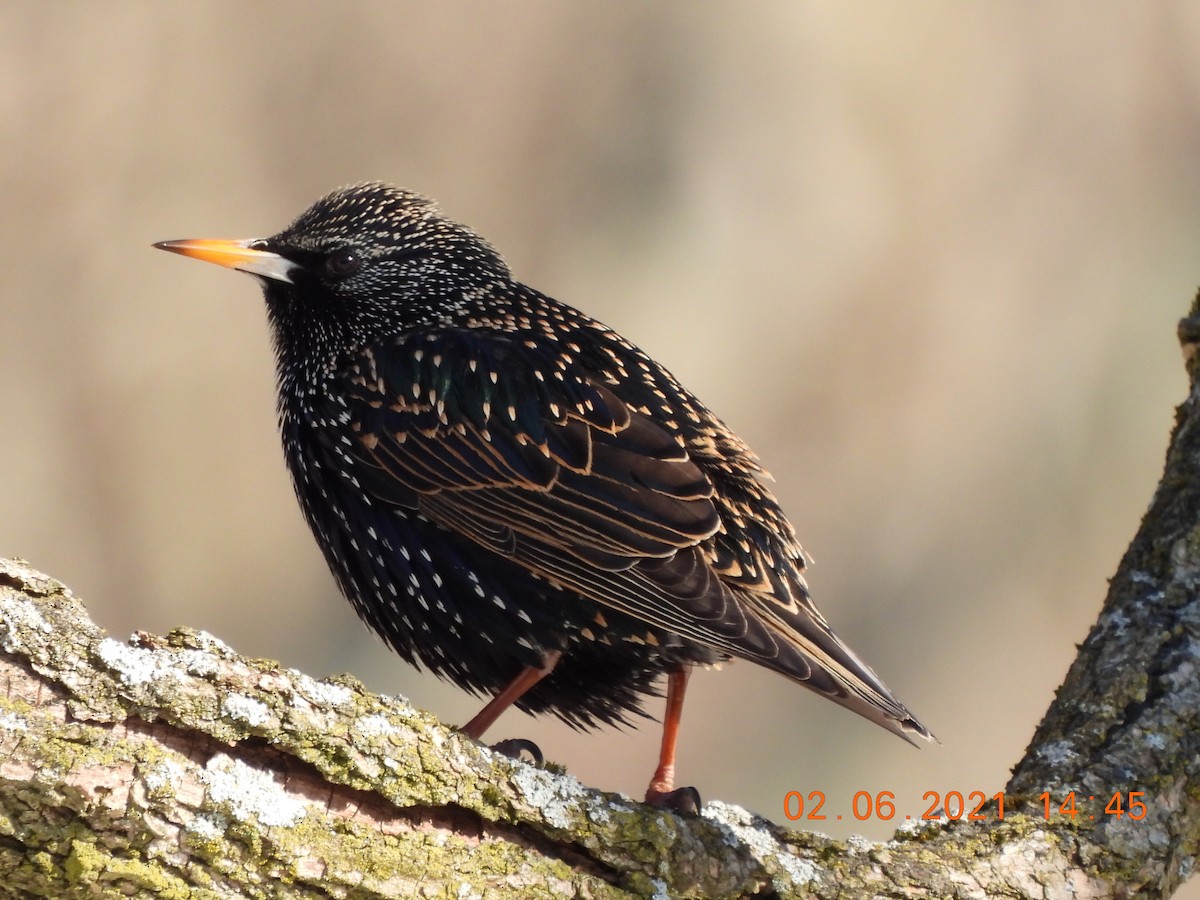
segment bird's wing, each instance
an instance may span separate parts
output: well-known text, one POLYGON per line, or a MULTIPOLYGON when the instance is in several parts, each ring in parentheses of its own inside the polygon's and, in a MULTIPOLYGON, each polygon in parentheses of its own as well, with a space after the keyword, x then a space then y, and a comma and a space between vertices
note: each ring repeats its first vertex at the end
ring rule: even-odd
POLYGON ((722 497, 719 511, 712 482, 679 439, 619 398, 608 385, 567 365, 550 365, 516 339, 446 331, 368 350, 344 368, 338 393, 346 407, 329 415, 345 415, 356 438, 346 450, 357 461, 361 486, 383 501, 416 510, 445 528, 509 558, 551 582, 686 639, 774 668, 897 732, 907 713, 870 670, 835 636, 811 602, 798 569, 804 564, 789 527, 771 498, 766 506, 779 522, 755 519, 754 466, 748 466, 740 483, 749 494, 741 511, 722 497), (736 536, 725 531, 722 514, 736 518, 736 536))
POLYGON ((721 528, 710 480, 673 435, 620 400, 606 384, 544 361, 518 341, 459 331, 440 332, 392 346, 374 346, 343 368, 338 392, 346 406, 328 415, 345 415, 356 438, 346 451, 354 458, 362 487, 380 500, 416 510, 451 531, 505 555, 539 575, 656 626, 740 656, 771 656, 769 628, 748 620, 733 591, 712 567, 701 545, 721 528))
POLYGON ((353 455, 368 468, 367 489, 403 505, 468 510, 481 518, 501 520, 516 532, 597 554, 597 565, 610 555, 623 557, 622 565, 693 545, 716 531, 719 521, 711 500, 713 488, 678 440, 644 416, 635 414, 602 384, 551 367, 551 371, 535 368, 535 357, 510 340, 494 337, 484 340, 468 333, 440 332, 421 340, 411 337, 399 348, 375 347, 346 368, 341 394, 347 398, 351 428, 359 437, 353 455))

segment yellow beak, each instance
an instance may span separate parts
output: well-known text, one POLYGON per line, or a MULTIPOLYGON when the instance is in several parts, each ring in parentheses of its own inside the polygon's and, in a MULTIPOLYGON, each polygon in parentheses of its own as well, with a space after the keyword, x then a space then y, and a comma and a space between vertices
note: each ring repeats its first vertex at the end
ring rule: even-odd
POLYGON ((190 239, 159 242, 154 247, 248 273, 260 277, 291 283, 290 272, 299 266, 280 254, 261 249, 262 241, 256 239, 240 240, 190 239))

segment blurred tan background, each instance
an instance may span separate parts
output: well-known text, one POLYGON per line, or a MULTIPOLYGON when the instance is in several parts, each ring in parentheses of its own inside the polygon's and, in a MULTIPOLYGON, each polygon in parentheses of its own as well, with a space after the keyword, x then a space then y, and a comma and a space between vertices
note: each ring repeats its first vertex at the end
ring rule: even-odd
MULTIPOLYGON (((1200 7, 1181 4, 708 4, 527 0, 502 4, 7 3, 0 12, 0 237, 5 259, 0 338, 0 554, 22 556, 71 585, 112 633, 200 626, 245 651, 320 675, 345 671, 461 723, 481 702, 406 668, 367 633, 337 594, 294 503, 274 429, 273 366, 259 291, 250 279, 150 250, 160 238, 270 235, 333 186, 374 177, 423 191, 497 244, 522 279, 609 322, 667 365, 757 449, 816 564, 809 579, 828 618, 944 742, 921 752, 778 677, 742 664, 694 678, 682 741, 681 776, 709 798, 739 803, 780 821, 786 791, 825 791, 828 832, 887 836, 890 824, 849 822, 853 792, 893 790, 901 813, 918 815, 925 790, 1000 790, 1097 612, 1107 583, 1152 493, 1185 377, 1173 330, 1200 282, 1200 7)), ((577 736, 555 721, 505 717, 495 736, 528 736, 587 783, 640 795, 653 766, 658 727, 577 736)))

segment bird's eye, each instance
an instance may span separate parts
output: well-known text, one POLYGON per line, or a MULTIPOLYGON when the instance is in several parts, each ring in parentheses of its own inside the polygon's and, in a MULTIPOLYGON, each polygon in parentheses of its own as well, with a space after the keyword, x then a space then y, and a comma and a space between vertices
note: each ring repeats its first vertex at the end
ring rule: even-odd
POLYGON ((348 276, 359 270, 362 264, 362 259, 358 253, 349 249, 344 249, 333 252, 325 259, 325 268, 328 274, 339 278, 348 276))

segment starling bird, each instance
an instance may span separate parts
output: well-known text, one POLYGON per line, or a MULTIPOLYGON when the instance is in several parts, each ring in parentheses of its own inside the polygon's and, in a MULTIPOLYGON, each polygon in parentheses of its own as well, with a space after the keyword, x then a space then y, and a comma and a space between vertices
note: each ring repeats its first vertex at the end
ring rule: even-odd
POLYGON ((493 699, 462 731, 477 740, 508 706, 555 714, 576 728, 626 721, 667 676, 667 705, 659 764, 646 795, 649 802, 674 803, 675 746, 689 669, 740 657, 779 672, 908 740, 933 737, 834 633, 813 604, 801 573, 807 559, 750 449, 658 363, 609 327, 515 280, 496 250, 472 231, 442 216, 429 199, 376 182, 331 192, 278 234, 267 239, 168 241, 156 247, 250 273, 262 282, 277 358, 279 419, 286 458, 302 510, 340 587, 361 618, 407 661, 493 699))

